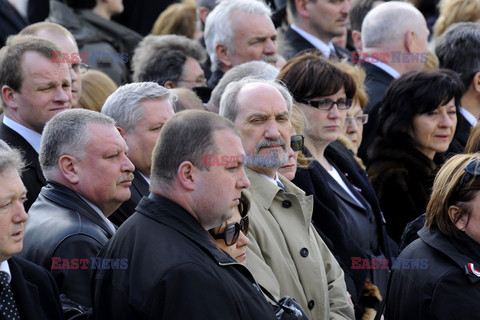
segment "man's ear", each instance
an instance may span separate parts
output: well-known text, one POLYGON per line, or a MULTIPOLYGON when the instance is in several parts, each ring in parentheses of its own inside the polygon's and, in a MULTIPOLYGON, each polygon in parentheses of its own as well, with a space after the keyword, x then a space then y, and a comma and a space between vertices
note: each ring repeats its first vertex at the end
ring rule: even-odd
POLYGON ((195 188, 195 184, 196 178, 195 180, 196 170, 200 170, 194 166, 190 161, 185 161, 180 164, 180 165, 177 172, 177 179, 181 186, 185 189, 189 191, 193 191, 195 188))
POLYGON ((77 165, 78 161, 72 156, 68 155, 64 155, 58 160, 59 169, 63 177, 72 184, 76 184, 80 181, 79 180, 77 169, 77 165))
POLYGON ((200 18, 204 25, 206 23, 206 19, 208 15, 211 11, 211 10, 205 7, 200 7, 198 11, 198 14, 200 18))
POLYGON ((307 9, 307 6, 310 1, 311 0, 295 0, 295 3, 297 14, 298 15, 304 18, 308 18, 307 19, 311 16, 310 15, 307 9))
POLYGON ((480 95, 480 72, 476 72, 474 76, 471 83, 472 88, 473 88, 478 95, 480 95))
POLYGON ((1 90, 2 98, 3 96, 4 103, 7 107, 14 110, 18 109, 17 93, 14 89, 7 85, 4 85, 1 90))
POLYGON ((168 89, 171 89, 176 88, 176 84, 172 81, 169 80, 165 81, 165 82, 163 86, 168 89))
POLYGON ((414 31, 410 30, 409 30, 405 33, 404 38, 404 46, 406 50, 406 52, 412 53, 415 52, 416 47, 415 46, 415 39, 417 35, 416 35, 414 31))
POLYGON ((216 54, 218 58, 222 64, 229 68, 232 67, 233 67, 233 63, 231 55, 227 47, 223 44, 220 43, 216 45, 215 50, 216 54))
POLYGON ((351 35, 352 40, 354 45, 357 50, 361 51, 363 47, 362 45, 361 38, 361 32, 357 30, 352 30, 351 35))
POLYGON ((461 213, 461 209, 457 206, 453 205, 448 208, 448 214, 450 219, 455 225, 458 230, 463 231, 464 231, 465 228, 467 224, 467 215, 461 213))
POLYGON ((116 128, 119 132, 122 137, 124 138, 126 134, 127 133, 125 129, 117 125, 116 128))

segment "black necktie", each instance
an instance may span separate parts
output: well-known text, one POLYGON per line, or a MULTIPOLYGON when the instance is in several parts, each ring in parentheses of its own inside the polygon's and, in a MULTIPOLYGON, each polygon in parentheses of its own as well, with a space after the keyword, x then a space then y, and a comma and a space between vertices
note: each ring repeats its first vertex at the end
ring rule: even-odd
POLYGON ((12 292, 8 281, 9 277, 8 273, 4 272, 5 271, 0 271, 0 309, 2 314, 6 320, 20 320, 19 313, 15 303, 14 297, 12 292))

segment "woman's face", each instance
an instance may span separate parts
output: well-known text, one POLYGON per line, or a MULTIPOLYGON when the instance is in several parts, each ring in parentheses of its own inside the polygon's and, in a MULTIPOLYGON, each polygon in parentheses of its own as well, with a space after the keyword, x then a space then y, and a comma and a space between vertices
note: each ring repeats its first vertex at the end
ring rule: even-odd
MULTIPOLYGON (((347 110, 339 110, 337 104, 334 104, 330 110, 321 110, 305 104, 300 104, 300 106, 305 115, 306 122, 305 125, 305 132, 307 137, 317 143, 328 145, 331 142, 335 141, 340 133, 341 133, 344 125, 347 110)), ((317 97, 311 100, 314 101, 319 101, 327 99, 334 101, 343 100, 347 99, 344 89, 342 88, 335 94, 328 96, 317 97)))
POLYGON ((409 133, 417 144, 417 149, 432 160, 436 152, 445 152, 448 148, 453 137, 455 131, 457 120, 454 98, 447 103, 427 113, 415 115, 413 119, 413 132, 409 133))
POLYGON ((459 230, 463 231, 467 235, 473 240, 479 244, 480 244, 480 191, 477 191, 475 196, 469 203, 470 208, 471 212, 470 216, 467 222, 467 215, 464 215, 455 225, 459 230))
MULTIPOLYGON (((240 232, 238 241, 234 244, 230 246, 226 246, 224 239, 216 239, 217 245, 239 263, 246 265, 246 250, 249 240, 243 232, 240 232)), ((224 232, 225 228, 228 224, 236 222, 240 224, 241 216, 239 211, 237 207, 234 211, 232 218, 228 220, 219 227, 215 228, 214 229, 215 234, 221 234, 224 232)))
POLYGON ((352 152, 356 155, 359 147, 362 140, 363 130, 363 123, 360 121, 356 121, 355 117, 363 115, 363 111, 358 101, 354 100, 351 108, 347 109, 347 113, 346 117, 350 119, 349 121, 345 121, 345 124, 343 128, 343 133, 352 143, 352 152))

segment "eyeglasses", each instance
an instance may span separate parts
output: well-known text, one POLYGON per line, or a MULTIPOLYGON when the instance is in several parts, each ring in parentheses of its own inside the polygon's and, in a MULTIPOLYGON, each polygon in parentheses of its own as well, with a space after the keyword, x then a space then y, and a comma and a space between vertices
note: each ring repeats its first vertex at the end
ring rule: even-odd
POLYGON ((240 235, 240 231, 247 235, 249 227, 249 222, 248 215, 244 216, 246 217, 241 218, 240 223, 235 222, 227 225, 224 230, 221 234, 216 234, 212 231, 209 231, 214 239, 223 239, 228 247, 229 246, 234 245, 238 240, 240 235))
POLYGON ((345 120, 345 125, 346 127, 350 126, 353 120, 355 120, 358 126, 365 124, 368 122, 368 118, 369 118, 368 114, 363 114, 353 117, 349 117, 347 116, 345 120))
POLYGON ((90 68, 91 67, 87 64, 83 63, 73 63, 71 66, 72 69, 77 73, 82 75, 83 74, 87 73, 87 72, 90 68))
POLYGON ((301 135, 295 135, 291 137, 291 147, 293 151, 299 151, 303 148, 304 144, 304 136, 300 134, 301 135))
POLYGON ((313 107, 322 110, 326 111, 330 111, 333 107, 335 104, 339 110, 345 110, 350 108, 352 104, 352 99, 340 99, 336 101, 332 101, 331 99, 323 99, 318 101, 306 100, 300 100, 299 102, 313 107))
POLYGON ((480 175, 480 160, 478 159, 474 159, 471 161, 466 165, 464 170, 465 172, 461 178, 459 182, 455 187, 452 193, 452 195, 458 195, 459 192, 462 191, 472 178, 473 178, 480 175))

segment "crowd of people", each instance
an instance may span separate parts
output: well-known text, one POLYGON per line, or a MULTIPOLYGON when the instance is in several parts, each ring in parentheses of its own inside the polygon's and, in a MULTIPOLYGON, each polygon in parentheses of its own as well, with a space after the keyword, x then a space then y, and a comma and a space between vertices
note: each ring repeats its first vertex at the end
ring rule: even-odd
POLYGON ((0 0, 0 83, 2 107, 0 133, 0 318, 45 320, 164 319, 351 319, 480 319, 480 237, 480 23, 480 0, 400 1, 354 0, 201 0, 165 1, 162 6, 143 7, 150 1, 82 0, 17 1, 0 0))

